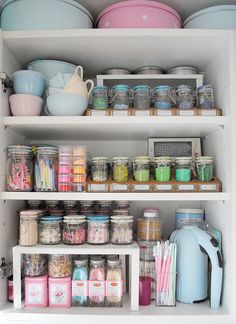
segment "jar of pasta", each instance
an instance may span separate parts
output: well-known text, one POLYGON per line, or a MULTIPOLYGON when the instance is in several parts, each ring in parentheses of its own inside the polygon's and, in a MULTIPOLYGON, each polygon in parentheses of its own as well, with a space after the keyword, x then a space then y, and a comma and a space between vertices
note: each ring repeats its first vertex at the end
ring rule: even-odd
POLYGON ((122 275, 121 260, 119 259, 108 259, 107 262, 106 284, 106 306, 109 307, 121 307, 122 305, 122 275))
POLYGON ((159 209, 151 208, 147 208, 149 209, 144 209, 143 216, 143 218, 139 218, 138 220, 137 239, 140 241, 156 241, 161 239, 162 229, 162 221, 160 217, 159 209))
POLYGON ((66 277, 71 276, 72 268, 72 260, 71 255, 53 254, 54 255, 49 255, 49 264, 48 266, 49 276, 54 277, 66 277))

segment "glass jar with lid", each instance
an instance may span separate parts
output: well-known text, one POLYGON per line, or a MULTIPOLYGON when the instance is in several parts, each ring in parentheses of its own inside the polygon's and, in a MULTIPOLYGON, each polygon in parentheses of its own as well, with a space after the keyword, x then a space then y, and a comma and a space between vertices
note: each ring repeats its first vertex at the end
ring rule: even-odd
POLYGON ((92 159, 92 180, 95 181, 100 182, 107 181, 108 177, 108 158, 106 157, 95 157, 93 158, 92 159))
POLYGON ((197 179, 200 181, 211 181, 213 178, 213 157, 207 156, 202 156, 197 158, 196 159, 196 163, 197 179))
POLYGON ((28 208, 32 210, 38 210, 42 208, 42 201, 40 200, 27 200, 27 208, 28 208))
POLYGON ((133 216, 113 215, 115 216, 111 216, 110 237, 110 238, 112 244, 120 245, 124 245, 133 243, 133 216))
POLYGON ((109 243, 109 217, 104 215, 95 215, 93 216, 88 216, 87 219, 88 226, 87 227, 87 243, 92 244, 96 244, 98 245, 105 244, 109 243))
POLYGON ((192 177, 193 162, 192 157, 179 157, 175 159, 175 177, 176 181, 183 182, 187 182, 191 181, 192 177))
POLYGON ((39 243, 44 244, 48 244, 52 245, 61 243, 61 233, 62 217, 60 216, 44 216, 40 218, 39 229, 39 243))
POLYGON ((198 108, 205 109, 213 109, 214 107, 214 90, 212 85, 210 84, 206 85, 204 85, 200 86, 197 90, 197 100, 198 108))
POLYGON ((25 276, 32 276, 30 277, 38 276, 42 276, 47 274, 47 259, 46 255, 38 254, 24 254, 23 257, 23 272, 25 276))
POLYGON ((7 150, 7 191, 17 191, 28 192, 33 190, 33 167, 32 150, 31 146, 14 145, 8 147, 7 150))
POLYGON ((124 209, 126 208, 122 209, 117 209, 113 210, 113 215, 116 216, 114 215, 128 216, 129 214, 129 209, 128 208, 124 209))
POLYGON ((166 182, 170 181, 171 175, 171 158, 169 157, 157 157, 154 159, 155 165, 155 177, 156 181, 162 182, 166 182))
POLYGON ((80 201, 80 213, 81 215, 85 215, 85 216, 94 214, 95 210, 95 202, 93 201, 80 201))
POLYGON ((85 243, 86 241, 86 217, 83 215, 71 215, 67 216, 64 216, 63 223, 63 243, 71 245, 80 245, 85 243))
POLYGON ((77 209, 78 207, 78 202, 74 200, 68 200, 63 201, 63 206, 65 210, 77 209))
POLYGON ((176 89, 176 97, 177 107, 180 109, 186 110, 194 108, 193 107, 194 99, 193 94, 192 87, 188 85, 179 85, 176 89))
POLYGON ((112 161, 113 163, 113 180, 116 182, 124 182, 128 181, 129 175, 129 158, 125 157, 114 157, 112 161))
POLYGON ((45 191, 55 192, 58 188, 58 148, 53 146, 37 146, 35 148, 34 171, 34 190, 38 192, 45 191))
POLYGON ((92 109, 99 110, 105 110, 107 109, 109 104, 108 97, 108 87, 104 86, 96 86, 93 88, 92 97, 92 109))
POLYGON ((108 259, 107 261, 106 282, 106 306, 109 307, 122 307, 122 297, 123 293, 122 280, 122 273, 121 260, 119 259, 108 259))
POLYGON ((72 259, 71 255, 55 254, 54 254, 49 255, 49 259, 48 268, 49 276, 54 277, 67 277, 71 276, 72 270, 72 259))
POLYGON ((117 85, 112 88, 112 98, 111 100, 112 108, 116 110, 125 110, 129 109, 130 99, 130 90, 128 86, 126 85, 117 85))
POLYGON ((105 261, 103 258, 96 256, 98 257, 92 257, 90 261, 89 283, 89 306, 92 307, 104 307, 105 305, 105 282, 106 278, 105 271, 105 261))
POLYGON ((150 86, 146 85, 139 85, 135 87, 134 86, 133 92, 134 90, 134 108, 137 109, 142 110, 146 110, 150 109, 150 86))
POLYGON ((136 157, 133 161, 133 172, 134 180, 138 182, 146 182, 150 180, 150 158, 147 156, 143 156, 139 157, 136 157))
POLYGON ((174 102, 173 89, 171 86, 165 85, 160 85, 162 86, 157 86, 153 91, 153 95, 154 105, 156 109, 170 109, 172 105, 172 102, 174 102))
POLYGON ((35 210, 27 210, 25 211, 21 211, 20 214, 20 218, 19 239, 19 244, 23 246, 32 246, 37 245, 38 241, 38 221, 39 211, 35 210))
POLYGON ((112 213, 113 206, 113 202, 111 201, 98 201, 97 204, 97 208, 96 213, 101 214, 108 216, 110 216, 112 213))
POLYGON ((88 284, 89 276, 88 259, 77 259, 75 260, 74 261, 74 265, 72 277, 72 306, 88 306, 88 284))
POLYGON ((46 206, 46 208, 47 210, 58 209, 60 208, 60 201, 56 200, 46 200, 45 204, 46 206))
POLYGON ((130 205, 129 207, 129 201, 116 201, 115 204, 117 209, 129 209, 130 205))
POLYGON ((153 208, 148 208, 143 210, 143 218, 139 218, 138 220, 137 239, 140 241, 156 241, 161 239, 162 229, 162 221, 160 217, 160 213, 159 209, 153 208))

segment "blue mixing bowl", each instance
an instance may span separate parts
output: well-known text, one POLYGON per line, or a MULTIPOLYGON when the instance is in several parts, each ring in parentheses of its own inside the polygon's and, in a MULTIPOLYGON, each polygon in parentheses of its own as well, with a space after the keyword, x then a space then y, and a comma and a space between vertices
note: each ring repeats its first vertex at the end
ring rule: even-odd
POLYGON ((16 94, 27 94, 41 97, 43 94, 46 84, 46 79, 44 75, 38 72, 25 70, 21 70, 16 72, 12 75, 13 87, 16 94))
POLYGON ((88 98, 84 96, 81 96, 77 94, 69 93, 58 93, 60 94, 51 95, 47 97, 47 103, 46 112, 48 115, 57 116, 82 116, 86 110, 88 105, 88 98))

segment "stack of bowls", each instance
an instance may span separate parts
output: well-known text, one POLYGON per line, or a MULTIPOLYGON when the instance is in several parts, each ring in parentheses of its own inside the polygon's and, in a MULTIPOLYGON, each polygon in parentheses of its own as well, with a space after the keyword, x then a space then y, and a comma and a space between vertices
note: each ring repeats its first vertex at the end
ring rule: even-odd
POLYGON ((13 87, 15 94, 11 95, 9 99, 11 110, 13 116, 39 116, 41 113, 43 105, 43 99, 41 98, 44 92, 46 81, 44 75, 38 72, 32 71, 23 70, 15 72, 12 76, 13 87))

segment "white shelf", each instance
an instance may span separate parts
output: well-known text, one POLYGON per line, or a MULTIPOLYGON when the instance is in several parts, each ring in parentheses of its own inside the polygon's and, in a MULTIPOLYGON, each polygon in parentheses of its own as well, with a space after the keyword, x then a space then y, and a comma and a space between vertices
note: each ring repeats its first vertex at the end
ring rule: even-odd
POLYGON ((52 192, 48 193, 42 192, 2 192, 1 196, 2 200, 93 200, 112 200, 117 201, 121 200, 138 201, 225 201, 230 199, 230 194, 222 192, 210 193, 85 193, 87 192, 77 193, 73 192, 69 193, 59 192, 52 192))
POLYGON ((145 140, 150 137, 164 137, 166 136, 185 137, 187 133, 189 137, 204 137, 221 129, 227 124, 227 117, 221 116, 197 116, 193 117, 189 116, 131 116, 127 117, 111 116, 74 116, 70 117, 3 117, 2 122, 5 128, 10 128, 22 135, 30 139, 37 140, 66 140, 70 139, 91 140, 124 140, 128 139, 139 140, 145 140))

